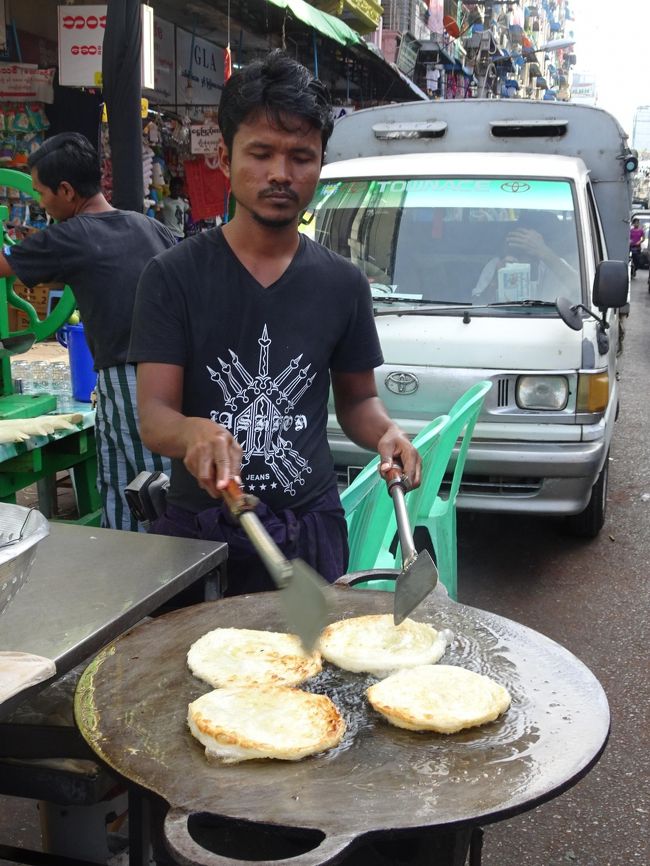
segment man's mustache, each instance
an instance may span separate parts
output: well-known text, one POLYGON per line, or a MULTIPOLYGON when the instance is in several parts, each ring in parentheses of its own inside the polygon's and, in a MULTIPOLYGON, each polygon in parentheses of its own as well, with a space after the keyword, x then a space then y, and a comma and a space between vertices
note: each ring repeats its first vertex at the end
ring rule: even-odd
POLYGON ((260 198, 270 197, 279 193, 285 195, 295 201, 299 200, 297 194, 289 187, 278 186, 274 187, 271 187, 264 190, 259 193, 260 198))

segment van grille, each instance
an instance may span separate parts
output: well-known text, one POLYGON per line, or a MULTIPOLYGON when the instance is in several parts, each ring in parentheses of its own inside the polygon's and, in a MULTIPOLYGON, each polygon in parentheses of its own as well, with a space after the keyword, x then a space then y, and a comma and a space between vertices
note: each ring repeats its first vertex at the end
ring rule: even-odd
POLYGON ((500 378, 498 381, 497 395, 498 407, 505 407, 509 405, 509 390, 510 380, 507 378, 500 378))
MULTIPOLYGON (((465 473, 462 478, 460 489, 460 494, 479 496, 529 497, 537 494, 542 489, 542 479, 538 477, 513 477, 472 475, 465 473)), ((356 476, 361 471, 362 467, 346 467, 338 464, 335 468, 339 490, 342 491, 356 476)), ((449 492, 451 477, 446 477, 443 481, 441 487, 441 493, 443 497, 449 492)))

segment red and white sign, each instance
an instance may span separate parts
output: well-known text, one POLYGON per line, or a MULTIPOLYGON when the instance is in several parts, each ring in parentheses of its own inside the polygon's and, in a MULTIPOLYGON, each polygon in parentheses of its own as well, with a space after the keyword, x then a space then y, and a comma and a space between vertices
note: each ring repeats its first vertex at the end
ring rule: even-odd
POLYGON ((101 86, 102 65, 102 50, 106 21, 107 5, 58 6, 59 83, 66 86, 95 87, 101 86))
POLYGON ((54 69, 40 69, 32 64, 17 64, 1 63, 0 68, 0 101, 16 102, 27 101, 39 101, 47 103, 53 103, 53 89, 54 69))
MULTIPOLYGON (((59 84, 66 86, 89 87, 102 87, 102 54, 107 12, 107 5, 102 5, 67 5, 58 7, 59 84)), ((142 6, 143 24, 142 68, 143 82, 153 85, 153 12, 150 7, 142 6)))

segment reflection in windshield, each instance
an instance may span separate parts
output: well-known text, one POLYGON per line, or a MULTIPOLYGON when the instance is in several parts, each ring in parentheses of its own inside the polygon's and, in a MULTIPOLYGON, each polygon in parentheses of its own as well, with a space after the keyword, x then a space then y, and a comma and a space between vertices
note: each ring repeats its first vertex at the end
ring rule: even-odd
POLYGON ((394 296, 443 304, 487 305, 530 300, 553 301, 561 294, 574 303, 581 302, 577 234, 571 186, 567 181, 543 180, 421 178, 409 180, 322 181, 310 209, 311 229, 316 240, 354 262, 368 277, 375 300, 394 296))

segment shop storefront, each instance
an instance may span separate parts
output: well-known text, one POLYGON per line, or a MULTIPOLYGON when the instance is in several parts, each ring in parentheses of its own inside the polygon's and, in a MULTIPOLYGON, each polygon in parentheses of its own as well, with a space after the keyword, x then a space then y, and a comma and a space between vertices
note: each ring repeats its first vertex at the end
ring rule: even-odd
MULTIPOLYGON (((323 0, 320 8, 295 0, 250 0, 246 4, 219 0, 196 0, 191 20, 176 0, 155 0, 142 8, 140 43, 133 49, 104 44, 110 14, 139 14, 137 0, 111 0, 105 4, 61 3, 49 0, 7 0, 11 19, 17 24, 18 43, 7 45, 6 64, 14 65, 25 40, 48 46, 49 64, 45 70, 40 58, 30 58, 35 77, 49 77, 49 89, 41 99, 27 99, 8 108, 2 98, 3 71, 0 66, 0 107, 5 135, 0 141, 0 165, 24 166, 30 148, 37 148, 45 135, 73 128, 86 134, 101 150, 104 194, 118 207, 136 207, 141 199, 148 215, 175 223, 185 235, 211 226, 227 216, 228 184, 216 165, 218 103, 228 68, 239 68, 279 47, 299 59, 327 84, 340 113, 387 102, 426 98, 401 68, 388 62, 358 32, 371 31, 380 21, 382 7, 372 0, 323 0), (119 112, 132 118, 130 132, 120 116, 120 129, 116 131, 117 113, 105 110, 123 85, 131 51, 140 50, 142 88, 135 110, 119 112), (125 178, 131 199, 124 203, 125 178), (129 148, 123 143, 131 135, 129 148), (354 30, 343 19, 356 25, 354 30)), ((8 203, 17 223, 29 220, 29 202, 8 203)))

